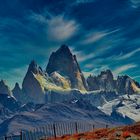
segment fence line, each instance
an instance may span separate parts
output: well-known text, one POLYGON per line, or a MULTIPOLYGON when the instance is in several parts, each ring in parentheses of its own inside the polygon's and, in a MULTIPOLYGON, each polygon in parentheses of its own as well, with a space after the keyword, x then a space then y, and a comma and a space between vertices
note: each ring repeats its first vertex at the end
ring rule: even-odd
MULTIPOLYGON (((95 125, 91 123, 83 122, 58 122, 54 123, 49 123, 44 126, 35 128, 31 130, 26 131, 22 131, 21 130, 20 135, 16 136, 11 136, 13 135, 1 137, 0 140, 37 140, 46 139, 52 137, 56 138, 57 136, 70 135, 77 133, 87 132, 89 131, 93 131, 95 127, 95 125)), ((108 128, 108 125, 105 125, 106 128, 108 128)))

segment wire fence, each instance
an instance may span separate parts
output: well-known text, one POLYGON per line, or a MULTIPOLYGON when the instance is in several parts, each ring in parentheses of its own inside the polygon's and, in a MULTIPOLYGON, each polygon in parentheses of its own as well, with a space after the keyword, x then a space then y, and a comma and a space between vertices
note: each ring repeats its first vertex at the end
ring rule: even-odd
MULTIPOLYGON (((38 140, 45 139, 53 137, 56 138, 57 136, 70 135, 77 133, 87 132, 89 131, 93 131, 95 127, 95 125, 90 123, 84 122, 60 122, 56 123, 49 123, 44 126, 35 128, 35 129, 30 130, 26 131, 22 131, 21 130, 20 135, 15 136, 14 134, 14 136, 12 135, 1 137, 0 140, 38 140)), ((104 126, 107 128, 108 126, 109 125, 104 126)))

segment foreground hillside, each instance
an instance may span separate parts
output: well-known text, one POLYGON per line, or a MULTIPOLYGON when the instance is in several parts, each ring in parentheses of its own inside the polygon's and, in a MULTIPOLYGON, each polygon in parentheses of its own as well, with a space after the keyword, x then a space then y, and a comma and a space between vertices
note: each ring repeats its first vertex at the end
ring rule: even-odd
MULTIPOLYGON (((73 136, 66 135, 61 137, 57 137, 55 140, 140 140, 140 123, 138 123, 134 125, 121 127, 104 129, 97 129, 93 132, 89 132, 77 134, 71 135, 73 136)), ((49 139, 46 140, 53 140, 55 139, 53 138, 49 138, 49 139)))
MULTIPOLYGON (((110 127, 117 126, 131 124, 133 123, 133 120, 124 118, 122 116, 118 122, 115 117, 109 116, 104 113, 97 108, 85 101, 71 101, 73 102, 65 103, 58 103, 50 104, 38 105, 35 107, 31 105, 26 105, 19 109, 22 112, 17 112, 11 117, 0 124, 0 136, 6 135, 7 134, 11 134, 16 135, 14 134, 19 134, 19 130, 27 131, 38 127, 41 127, 48 124, 48 123, 61 122, 63 121, 68 122, 75 122, 79 121, 88 122, 94 124, 96 128, 101 128, 108 124, 110 127)), ((119 115, 116 117, 120 117, 119 115)))

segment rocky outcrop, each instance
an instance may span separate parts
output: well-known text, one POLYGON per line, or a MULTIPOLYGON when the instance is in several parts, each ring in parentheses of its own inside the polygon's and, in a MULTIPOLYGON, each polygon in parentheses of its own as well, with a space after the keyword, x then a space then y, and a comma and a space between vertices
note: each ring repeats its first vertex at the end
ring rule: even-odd
POLYGON ((89 85, 89 90, 98 90, 109 91, 113 91, 115 87, 115 83, 113 75, 111 71, 109 70, 105 70, 107 71, 102 71, 100 75, 96 76, 94 76, 90 75, 87 79, 88 87, 89 85))
POLYGON ((6 113, 8 115, 7 113, 10 111, 15 111, 20 105, 18 101, 17 102, 15 98, 14 98, 10 89, 4 80, 1 80, 0 82, 0 115, 3 115, 1 113, 6 113))
POLYGON ((3 79, 2 81, 1 79, 0 84, 0 94, 5 94, 11 96, 11 92, 9 87, 8 86, 3 79))
POLYGON ((15 86, 12 91, 13 95, 16 99, 17 100, 21 102, 23 102, 23 93, 21 88, 20 87, 18 83, 16 83, 15 86))
POLYGON ((118 76, 118 77, 115 81, 112 73, 110 70, 105 70, 107 71, 102 71, 100 75, 96 76, 94 76, 90 75, 87 79, 87 81, 89 88, 90 91, 95 90, 110 91, 114 91, 120 94, 132 94, 136 92, 140 92, 140 87, 139 83, 138 83, 128 76, 126 75, 122 76, 118 76))
POLYGON ((50 57, 49 62, 47 66, 46 71, 49 75, 50 74, 56 71, 57 72, 61 75, 68 78, 71 84, 71 88, 75 88, 81 90, 85 90, 87 88, 85 79, 77 61, 76 56, 71 53, 70 49, 66 45, 62 45, 57 51, 52 53, 50 57))
POLYGON ((24 93, 24 100, 27 102, 42 103, 46 102, 45 101, 45 92, 41 84, 38 79, 42 77, 43 76, 43 72, 41 68, 42 67, 39 67, 35 61, 32 61, 29 66, 28 70, 22 84, 22 88, 24 89, 22 89, 24 93))
POLYGON ((1 105, 6 109, 8 109, 12 111, 16 111, 20 106, 20 103, 12 96, 10 96, 6 94, 0 94, 0 105, 1 105))
POLYGON ((70 89, 71 85, 71 84, 68 78, 66 78, 62 76, 57 72, 54 72, 50 74, 50 76, 53 81, 56 85, 65 89, 70 89))
POLYGON ((138 83, 128 76, 126 75, 122 76, 118 76, 117 80, 116 81, 116 89, 118 93, 123 94, 132 94, 136 92, 138 91, 136 90, 140 90, 139 88, 140 86, 138 83))

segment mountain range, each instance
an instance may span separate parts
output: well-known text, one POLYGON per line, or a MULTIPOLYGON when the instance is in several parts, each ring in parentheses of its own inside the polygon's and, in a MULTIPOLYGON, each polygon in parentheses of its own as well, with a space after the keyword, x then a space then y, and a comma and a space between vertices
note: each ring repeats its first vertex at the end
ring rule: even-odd
POLYGON ((6 94, 12 96, 13 96, 19 101, 23 103, 31 102, 38 103, 45 103, 46 101, 47 96, 48 92, 52 91, 59 92, 63 91, 62 92, 74 90, 78 90, 82 93, 87 93, 93 91, 99 91, 112 92, 114 91, 120 95, 127 94, 132 94, 140 91, 140 84, 131 78, 127 75, 122 76, 118 76, 116 80, 111 71, 111 70, 102 71, 98 76, 95 76, 91 75, 86 79, 83 74, 77 61, 76 55, 73 55, 68 46, 64 45, 62 45, 57 51, 52 53, 49 59, 48 66, 47 64, 46 70, 43 70, 34 60, 30 63, 26 74, 23 80, 22 87, 21 89, 18 83, 16 83, 14 89, 11 91, 9 87, 7 86, 3 80, 1 80, 0 85, 0 94, 6 94))
POLYGON ((79 65, 76 56, 72 54, 72 53, 67 45, 62 45, 59 49, 51 54, 48 64, 44 70, 33 60, 29 65, 27 72, 23 80, 22 87, 20 87, 18 83, 16 83, 14 89, 10 91, 10 89, 4 80, 0 80, 0 130, 3 134, 11 132, 14 133, 13 130, 17 131, 18 126, 14 126, 18 120, 22 120, 23 125, 25 121, 28 125, 27 129, 34 126, 34 122, 40 118, 40 125, 45 121, 55 121, 56 118, 51 115, 58 116, 60 120, 79 120, 81 117, 83 120, 94 121, 102 123, 108 123, 111 125, 113 121, 117 121, 116 125, 125 124, 129 124, 139 120, 140 110, 140 84, 127 75, 119 76, 115 79, 110 69, 103 71, 97 76, 91 75, 87 78, 85 78, 79 65), (37 117, 32 121, 30 121, 32 116, 37 117), (6 129, 11 126, 11 127, 15 127, 15 129, 6 129), (41 113, 42 118, 38 117, 41 113), (71 110, 70 112, 67 110, 71 110))

